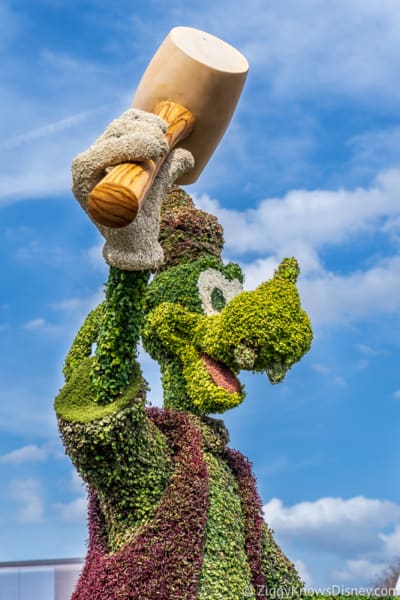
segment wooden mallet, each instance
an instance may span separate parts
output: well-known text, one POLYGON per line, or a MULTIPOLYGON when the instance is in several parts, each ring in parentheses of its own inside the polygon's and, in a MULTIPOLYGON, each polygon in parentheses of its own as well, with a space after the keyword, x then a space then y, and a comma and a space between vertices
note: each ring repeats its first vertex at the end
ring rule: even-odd
MULTIPOLYGON (((219 38, 199 30, 187 27, 177 27, 172 29, 156 53, 142 77, 132 103, 132 108, 138 108, 159 115, 168 125, 166 137, 170 150, 177 146, 190 150, 195 159, 195 166, 178 180, 177 184, 187 184, 196 181, 211 156, 227 127, 234 111, 247 76, 248 62, 240 52, 219 38)), ((94 221, 107 227, 118 228, 129 225, 135 218, 165 158, 155 160, 145 160, 139 163, 125 163, 115 166, 89 194, 88 211, 94 221)))

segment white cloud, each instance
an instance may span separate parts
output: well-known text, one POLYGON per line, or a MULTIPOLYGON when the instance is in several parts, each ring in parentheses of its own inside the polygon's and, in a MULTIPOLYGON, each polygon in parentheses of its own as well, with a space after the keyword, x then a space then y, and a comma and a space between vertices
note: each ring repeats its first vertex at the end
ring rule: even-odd
POLYGON ((82 324, 88 313, 100 304, 104 299, 104 290, 102 286, 95 293, 85 297, 80 298, 76 297, 68 298, 51 303, 51 309, 57 314, 52 322, 41 317, 33 319, 21 325, 21 330, 39 332, 42 334, 52 336, 65 337, 68 342, 73 339, 74 333, 82 324))
POLYGON ((390 555, 396 556, 400 555, 400 525, 398 525, 393 532, 387 534, 383 534, 385 533, 380 534, 380 538, 384 541, 386 547, 390 555))
MULTIPOLYGON (((265 518, 269 525, 276 531, 278 536, 287 539, 301 539, 301 543, 316 549, 343 557, 351 558, 358 554, 378 553, 388 556, 391 552, 390 540, 385 538, 383 533, 386 528, 395 528, 400 521, 400 505, 387 501, 370 499, 360 496, 347 499, 325 497, 312 502, 302 502, 293 506, 285 507, 280 499, 274 498, 264 506, 265 518)), ((393 541, 392 546, 397 542, 393 541)))
POLYGON ((400 389, 398 390, 397 390, 393 393, 393 397, 396 399, 400 399, 400 389))
POLYGON ((56 311, 64 312, 68 314, 69 322, 70 324, 71 315, 75 314, 78 319, 86 318, 86 316, 89 312, 100 304, 104 299, 104 288, 100 287, 95 293, 88 296, 80 298, 76 297, 64 299, 52 304, 52 308, 56 311))
POLYGON ((244 287, 247 290, 255 289, 261 282, 271 278, 275 270, 279 263, 279 260, 273 256, 266 257, 268 258, 257 259, 251 263, 243 264, 242 265, 245 276, 244 287))
POLYGON ((44 461, 47 457, 47 453, 44 449, 39 447, 36 445, 28 445, 23 447, 2 455, 0 457, 0 463, 9 464, 16 464, 26 462, 44 461))
MULTIPOLYGON (((46 246, 43 240, 31 239, 26 240, 26 236, 20 236, 24 241, 23 245, 21 245, 16 249, 15 254, 16 260, 29 264, 56 265, 61 266, 66 264, 69 258, 68 252, 62 246, 46 246)), ((15 234, 11 231, 11 235, 15 234)))
POLYGON ((336 191, 320 190, 292 190, 282 197, 263 200, 257 207, 239 211, 221 207, 218 202, 210 198, 205 194, 196 199, 199 206, 216 214, 225 230, 226 247, 228 251, 237 254, 255 252, 259 254, 272 253, 276 255, 298 255, 301 263, 303 254, 305 255, 303 273, 320 269, 319 261, 316 252, 320 249, 330 245, 342 244, 357 235, 381 227, 381 221, 400 214, 398 199, 400 191, 400 170, 391 170, 380 174, 369 188, 360 188, 353 190, 340 189, 336 191))
POLYGON ((372 348, 366 344, 358 344, 357 347, 360 353, 370 357, 375 356, 381 354, 381 351, 372 348))
POLYGON ((69 298, 52 304, 52 308, 57 311, 68 312, 73 312, 77 310, 81 309, 83 302, 81 298, 69 298))
POLYGON ((45 319, 41 318, 37 318, 29 321, 22 325, 22 328, 26 330, 35 330, 40 329, 44 327, 46 322, 45 319))
POLYGON ((400 309, 400 256, 396 255, 382 259, 371 258, 368 268, 341 275, 327 271, 322 264, 322 253, 325 248, 341 245, 358 240, 360 235, 380 232, 384 235, 387 222, 400 213, 400 206, 397 199, 400 193, 400 169, 380 173, 369 188, 332 191, 321 190, 311 191, 303 190, 291 191, 281 198, 273 198, 262 201, 257 207, 241 211, 222 208, 218 202, 205 195, 199 197, 196 203, 203 208, 217 214, 224 228, 228 255, 235 257, 249 253, 267 254, 267 258, 256 258, 250 263, 242 262, 246 277, 246 289, 253 289, 262 281, 270 278, 275 267, 284 256, 296 256, 299 261, 302 273, 299 283, 303 304, 314 323, 346 323, 380 313, 398 313, 400 309))
POLYGON ((388 0, 377 3, 372 0, 338 0, 334 3, 327 3, 322 0, 302 0, 301 4, 293 0, 287 0, 283 3, 270 3, 266 6, 261 0, 251 0, 245 5, 236 5, 226 10, 226 4, 213 6, 209 16, 210 22, 219 16, 224 28, 242 48, 258 76, 262 72, 275 95, 294 98, 314 97, 318 92, 327 91, 333 96, 342 94, 359 98, 366 102, 381 101, 389 97, 393 102, 398 98, 398 90, 393 88, 393 75, 399 68, 400 60, 398 50, 400 39, 399 15, 396 0, 388 0), (246 31, 237 33, 234 26, 239 22, 246 22, 246 31))
MULTIPOLYGON (((254 102, 255 88, 242 102, 242 115, 253 113, 257 104, 264 115, 274 103, 274 96, 285 97, 292 101, 311 96, 319 98, 322 91, 334 99, 337 95, 354 96, 362 102, 390 102, 398 99, 398 90, 392 83, 393 75, 399 68, 399 41, 398 12, 394 2, 379 3, 341 0, 331 4, 318 0, 303 0, 300 6, 296 0, 266 4, 261 0, 251 0, 246 5, 206 2, 206 12, 180 3, 179 10, 180 20, 186 15, 189 22, 213 31, 216 22, 221 24, 220 34, 248 54, 260 96, 267 101, 254 102), (247 22, 245 30, 236 26, 243 21, 247 22)), ((7 129, 3 149, 19 151, 3 153, 3 174, 0 178, 0 194, 4 203, 24 198, 68 193, 70 181, 69 164, 75 154, 88 146, 101 131, 109 119, 128 106, 133 89, 130 82, 123 87, 112 57, 118 62, 127 50, 128 46, 136 44, 142 51, 137 60, 139 70, 170 25, 170 15, 159 14, 156 27, 139 14, 125 11, 123 20, 113 13, 113 25, 122 33, 108 60, 88 60, 82 55, 67 54, 44 47, 38 49, 32 60, 41 76, 37 78, 37 71, 22 69, 10 46, 2 64, 4 73, 22 73, 21 82, 14 77, 14 86, 10 86, 6 77, 0 97, 0 104, 7 129), (38 82, 35 98, 25 99, 23 83, 29 85, 31 76, 38 82), (127 22, 133 28, 135 43, 126 33, 127 22), (100 103, 93 105, 93 88, 100 103), (53 90, 49 98, 47 89, 53 90)), ((317 144, 308 131, 297 132, 292 137, 286 133, 274 134, 269 145, 287 157, 287 171, 317 144)), ((21 18, 4 5, 0 15, 8 35, 1 41, 5 45, 10 36, 21 30, 21 18)), ((368 144, 359 137, 352 142, 363 153, 368 144)), ((242 136, 247 128, 238 126, 238 137, 242 136)), ((236 158, 243 164, 245 160, 238 149, 236 158)), ((108 9, 105 5, 100 8, 104 19, 108 9)), ((245 147, 249 139, 246 135, 245 147)))
POLYGON ((59 336, 64 334, 70 331, 70 323, 67 325, 50 323, 43 318, 37 318, 29 321, 21 325, 21 329, 27 331, 36 331, 42 334, 59 336))
POLYGON ((12 49, 3 53, 2 70, 3 79, 0 94, 0 107, 2 111, 4 125, 0 147, 1 160, 3 167, 0 177, 0 206, 27 198, 31 199, 70 194, 71 177, 70 166, 72 158, 94 141, 107 123, 122 110, 124 94, 117 91, 118 85, 109 85, 116 75, 111 65, 86 61, 81 58, 57 53, 44 49, 35 50, 30 62, 35 68, 26 69, 20 64, 12 49), (25 89, 30 86, 31 78, 35 78, 35 94, 26 96, 25 89), (93 101, 93 89, 96 89, 96 101, 93 101), (21 80, 15 73, 22 74, 21 80), (48 94, 50 88, 53 94, 48 94))
POLYGON ((18 520, 22 523, 36 523, 44 521, 44 506, 41 487, 38 481, 33 479, 25 479, 23 480, 14 480, 9 483, 8 490, 9 496, 20 505, 16 515, 18 520))
POLYGON ((333 571, 332 576, 337 583, 351 585, 357 584, 360 580, 364 580, 366 584, 373 584, 387 567, 387 564, 380 562, 373 562, 368 560, 364 560, 347 560, 344 567, 333 571))
POLYGON ((382 260, 373 267, 365 271, 358 271, 346 276, 340 276, 329 273, 325 273, 318 277, 300 280, 299 287, 304 305, 311 314, 313 322, 326 323, 343 323, 370 317, 371 315, 382 313, 394 314, 398 312, 400 307, 400 257, 395 256, 382 260))
POLYGON ((369 317, 374 314, 385 313, 393 314, 398 312, 400 308, 400 255, 382 260, 373 267, 365 271, 358 271, 347 276, 335 275, 331 273, 324 273, 316 277, 299 279, 299 287, 303 305, 310 314, 313 323, 345 323, 369 317))
MULTIPOLYGON (((317 373, 325 377, 330 376, 330 379, 333 384, 340 387, 348 386, 346 380, 343 376, 339 375, 335 375, 330 368, 322 364, 317 363, 311 365, 311 368, 317 373)), ((358 364, 356 368, 360 368, 360 364, 358 364)))
POLYGON ((294 535, 301 535, 306 531, 314 530, 318 531, 320 527, 336 528, 336 527, 350 524, 355 525, 363 525, 369 523, 373 526, 385 526, 400 516, 400 505, 391 502, 366 498, 362 496, 347 499, 328 497, 319 499, 313 502, 303 502, 290 507, 284 507, 283 502, 275 497, 263 508, 272 527, 276 528, 283 532, 289 532, 294 535))
POLYGON ((86 497, 79 497, 68 503, 62 504, 58 504, 54 505, 54 507, 58 513, 62 521, 69 522, 80 522, 86 520, 87 505, 87 501, 86 497))
MULTIPOLYGON (((383 168, 393 167, 397 166, 399 162, 400 140, 400 127, 397 125, 379 129, 375 128, 360 134, 353 136, 347 141, 347 145, 352 153, 350 164, 351 172, 358 177, 369 178, 373 176, 383 168)), ((394 226, 398 230, 398 224, 394 226)))
MULTIPOLYGON (((262 0, 250 0, 246 3, 216 2, 204 0, 201 11, 196 4, 179 1, 174 4, 173 13, 180 22, 187 22, 206 30, 215 31, 215 22, 219 25, 218 34, 243 51, 248 58, 251 66, 250 76, 258 81, 265 99, 266 89, 279 97, 290 97, 296 100, 300 98, 314 96, 319 92, 327 91, 333 96, 342 94, 359 98, 366 102, 381 101, 388 95, 398 99, 398 91, 393 84, 393 74, 399 70, 399 52, 400 33, 398 5, 396 0, 338 0, 330 4, 322 0, 286 0, 282 2, 266 2, 262 0), (237 26, 241 23, 246 23, 246 28, 237 26)), ((171 24, 170 13, 167 18, 163 10, 158 13, 157 26, 142 17, 135 11, 131 17, 143 47, 147 38, 155 42, 156 36, 163 36, 171 24)), ((266 100, 259 108, 265 111, 266 100)))
POLYGON ((301 557, 299 568, 302 572, 308 586, 323 583, 329 586, 340 584, 362 586, 371 585, 387 567, 395 561, 400 553, 400 504, 383 500, 371 499, 360 496, 347 499, 326 497, 285 507, 280 499, 274 498, 263 507, 266 521, 275 531, 277 541, 286 549, 290 549, 289 555, 301 557), (312 565, 312 573, 307 569, 312 565))
POLYGON ((81 124, 90 117, 102 111, 103 107, 101 108, 75 114, 55 122, 49 123, 39 128, 28 131, 5 140, 0 143, 0 151, 5 149, 7 150, 37 141, 65 131, 66 130, 81 124))

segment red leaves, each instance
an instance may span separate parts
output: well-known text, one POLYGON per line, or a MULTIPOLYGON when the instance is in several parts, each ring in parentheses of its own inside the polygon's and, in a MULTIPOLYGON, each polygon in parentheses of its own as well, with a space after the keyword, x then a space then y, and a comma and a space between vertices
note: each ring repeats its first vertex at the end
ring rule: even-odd
POLYGON ((211 255, 220 258, 223 245, 223 230, 216 217, 195 207, 193 201, 187 193, 175 185, 163 201, 161 210, 160 231, 159 240, 164 252, 165 261, 161 268, 163 270, 171 266, 194 260, 204 255, 211 255))
POLYGON ((104 523, 95 494, 90 492, 89 519, 89 549, 85 565, 72 600, 149 600, 175 598, 182 600, 196 600, 198 592, 198 581, 202 562, 208 506, 208 473, 201 451, 201 434, 190 416, 182 412, 153 409, 148 409, 148 415, 168 438, 170 446, 175 452, 175 469, 169 485, 150 523, 139 528, 132 541, 120 551, 112 555, 108 555, 104 532, 104 523))
MULTIPOLYGON (((150 408, 146 413, 166 436, 174 453, 175 469, 169 485, 150 523, 139 528, 130 543, 113 555, 108 554, 105 532, 105 525, 95 493, 89 492, 89 549, 85 565, 72 600, 164 600, 170 599, 196 600, 198 596, 198 584, 202 563, 208 507, 208 473, 202 452, 201 434, 192 417, 186 413, 150 408)), ((263 522, 262 507, 249 461, 237 451, 227 449, 224 456, 238 480, 242 508, 246 526, 246 549, 252 574, 254 589, 265 590, 265 578, 262 567, 261 533, 263 522)))
POLYGON ((262 546, 261 535, 263 523, 262 510, 262 503, 256 488, 256 481, 249 460, 239 452, 228 448, 225 453, 225 457, 232 470, 236 476, 239 486, 239 491, 242 509, 245 520, 246 532, 246 550, 252 575, 252 582, 255 589, 258 590, 257 597, 265 597, 265 577, 262 565, 262 546))

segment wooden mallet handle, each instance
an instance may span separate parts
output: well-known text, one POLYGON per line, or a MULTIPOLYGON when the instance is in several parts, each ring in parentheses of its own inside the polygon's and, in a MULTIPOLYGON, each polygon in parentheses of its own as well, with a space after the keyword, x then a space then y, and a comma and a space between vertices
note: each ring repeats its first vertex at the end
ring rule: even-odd
MULTIPOLYGON (((116 166, 96 185, 89 195, 88 206, 88 211, 92 219, 99 224, 112 228, 119 228, 129 225, 135 218, 156 176, 166 157, 166 155, 156 160, 145 160, 139 163, 123 163, 116 166)), ((179 142, 189 135, 194 125, 194 115, 182 105, 169 101, 163 101, 156 106, 153 112, 167 122, 168 128, 165 135, 170 150, 179 142)))

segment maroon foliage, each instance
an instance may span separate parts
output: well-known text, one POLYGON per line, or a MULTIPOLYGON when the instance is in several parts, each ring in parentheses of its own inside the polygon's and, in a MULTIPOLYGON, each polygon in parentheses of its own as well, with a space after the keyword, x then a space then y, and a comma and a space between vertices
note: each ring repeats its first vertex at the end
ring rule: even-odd
POLYGON ((159 240, 164 252, 164 261, 161 270, 189 261, 195 260, 202 256, 215 256, 220 259, 223 245, 223 230, 216 217, 195 207, 193 201, 185 191, 174 185, 172 189, 164 199, 161 210, 160 229, 159 240))
POLYGON ((71 600, 148 600, 163 599, 195 600, 198 596, 198 582, 202 563, 208 507, 208 474, 201 450, 201 434, 190 415, 181 412, 161 410, 153 408, 148 410, 148 415, 166 436, 173 451, 175 467, 170 483, 150 522, 139 528, 131 541, 118 552, 112 555, 108 554, 104 522, 95 493, 90 491, 89 520, 89 548, 84 569, 71 600))
POLYGON ((228 448, 225 453, 225 458, 236 476, 238 483, 242 509, 245 521, 246 533, 246 550, 252 575, 252 583, 256 590, 260 590, 256 597, 265 597, 265 577, 262 564, 262 529, 263 525, 262 508, 262 503, 257 491, 255 478, 249 460, 239 452, 228 448))

